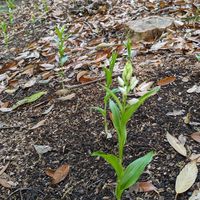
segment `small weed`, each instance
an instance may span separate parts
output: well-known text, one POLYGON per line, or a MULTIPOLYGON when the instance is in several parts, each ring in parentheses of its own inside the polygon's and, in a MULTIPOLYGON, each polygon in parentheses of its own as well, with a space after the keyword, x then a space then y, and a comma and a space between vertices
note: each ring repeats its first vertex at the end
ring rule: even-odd
POLYGON ((8 9, 9 17, 10 24, 13 24, 14 20, 14 18, 13 11, 16 7, 14 3, 14 0, 6 0, 7 5, 8 9))
MULTIPOLYGON (((62 69, 62 70, 59 74, 60 77, 64 78, 64 73, 63 66, 66 62, 68 60, 68 56, 65 53, 65 41, 68 39, 69 35, 66 35, 65 32, 65 27, 64 25, 61 27, 57 26, 55 29, 56 37, 57 35, 56 42, 58 50, 58 55, 59 65, 62 69)), ((64 89, 64 84, 62 81, 62 85, 64 89)))
POLYGON ((9 38, 7 28, 8 27, 6 22, 1 22, 1 27, 4 39, 4 42, 6 46, 8 46, 9 38))
POLYGON ((48 0, 42 0, 42 3, 44 11, 47 12, 49 11, 49 7, 47 1, 48 0))

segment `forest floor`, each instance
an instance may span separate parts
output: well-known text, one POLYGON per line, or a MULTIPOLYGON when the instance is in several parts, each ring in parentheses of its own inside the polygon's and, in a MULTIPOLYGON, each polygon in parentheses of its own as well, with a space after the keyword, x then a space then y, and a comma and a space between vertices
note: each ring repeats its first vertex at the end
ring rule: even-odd
MULTIPOLYGON (((105 1, 89 4, 78 1, 59 1, 49 2, 48 7, 41 3, 25 1, 25 4, 19 1, 15 10, 14 24, 9 26, 9 42, 8 47, 4 44, 2 34, 0 40, 0 154, 0 199, 32 200, 58 200, 63 199, 70 200, 107 200, 114 199, 115 175, 111 167, 103 160, 91 156, 92 152, 99 150, 111 153, 117 153, 117 138, 110 121, 109 129, 113 132, 112 138, 107 139, 104 131, 103 120, 99 113, 94 112, 90 107, 103 106, 103 98, 106 92, 97 84, 103 77, 102 66, 106 66, 111 52, 116 50, 119 55, 114 73, 120 73, 124 65, 126 52, 122 44, 126 41, 126 32, 123 26, 127 21, 151 15, 165 15, 179 18, 183 12, 191 16, 193 12, 178 1, 173 1, 176 6, 163 3, 162 12, 159 12, 161 1, 138 1, 133 5, 128 1, 118 2, 114 5, 105 1), (60 68, 56 64, 56 58, 57 50, 53 39, 55 35, 54 30, 56 24, 65 24, 70 35, 66 43, 67 47, 65 51, 68 56, 68 60, 64 67, 64 81, 59 75, 60 68), (45 172, 48 168, 55 169, 64 164, 68 164, 70 168, 69 173, 65 179, 57 184, 51 184, 51 179, 45 172), (35 102, 23 105, 9 112, 9 108, 17 102, 39 91, 46 91, 45 95, 35 102), (33 145, 48 145, 49 151, 40 156, 33 145), (64 82, 67 93, 67 99, 62 100, 57 97, 57 93, 61 90, 64 82), (85 74, 86 70, 88 77, 84 79, 77 78, 77 74, 85 74)), ((151 150, 155 150, 156 154, 139 181, 150 181, 156 187, 156 191, 142 192, 131 188, 124 193, 123 200, 171 200, 175 198, 175 186, 176 178, 183 167, 190 161, 189 156, 185 157, 178 153, 169 143, 166 138, 166 134, 169 133, 179 139, 187 149, 188 154, 200 154, 200 148, 199 143, 191 138, 191 133, 200 132, 200 100, 199 91, 191 91, 194 85, 199 86, 200 76, 200 63, 195 56, 199 52, 199 35, 190 35, 190 41, 186 35, 187 30, 194 32, 200 28, 200 21, 186 22, 180 30, 172 31, 166 36, 170 46, 153 51, 149 50, 159 39, 150 43, 140 42, 134 43, 133 48, 134 56, 132 60, 134 67, 134 73, 141 83, 145 81, 154 81, 154 85, 165 78, 175 77, 174 81, 168 84, 163 84, 160 91, 142 105, 128 124, 128 136, 124 161, 126 166, 133 160, 144 155, 151 150)), ((198 175, 195 182, 189 190, 182 194, 178 195, 177 200, 188 200, 194 191, 200 189, 200 176, 198 175)), ((0 16, 0 20, 4 20, 9 23, 9 15, 2 12, 0 16)), ((118 84, 114 80, 114 85, 118 84)))

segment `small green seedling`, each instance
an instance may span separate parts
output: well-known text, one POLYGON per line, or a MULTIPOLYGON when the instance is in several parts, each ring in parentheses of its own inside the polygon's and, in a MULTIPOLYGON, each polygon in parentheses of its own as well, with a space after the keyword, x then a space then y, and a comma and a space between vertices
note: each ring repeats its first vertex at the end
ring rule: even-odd
POLYGON ((8 27, 6 22, 1 22, 1 27, 4 39, 4 42, 6 46, 8 46, 9 38, 7 28, 8 27))
MULTIPOLYGON (((63 79, 64 77, 64 71, 63 66, 66 62, 68 60, 68 56, 65 53, 65 41, 68 39, 69 35, 66 35, 65 32, 65 27, 64 25, 61 27, 57 26, 55 29, 56 37, 57 35, 56 42, 58 50, 58 54, 59 66, 63 69, 61 70, 63 71, 59 72, 59 77, 60 75, 63 79)), ((62 81, 62 85, 64 89, 64 84, 62 81)))
POLYGON ((117 133, 118 143, 118 155, 108 154, 98 151, 93 153, 92 156, 99 156, 103 158, 112 166, 116 173, 117 179, 117 184, 115 194, 117 200, 121 200, 123 192, 134 184, 135 184, 143 172, 145 168, 151 161, 155 153, 151 151, 144 156, 137 159, 131 163, 125 168, 123 165, 123 157, 124 147, 126 143, 127 137, 127 124, 133 115, 144 102, 150 97, 155 94, 159 91, 159 87, 156 87, 149 91, 145 94, 139 98, 134 98, 128 101, 128 96, 131 91, 135 88, 138 82, 137 78, 132 76, 133 72, 133 68, 130 60, 128 60, 123 71, 122 77, 118 77, 118 81, 120 86, 118 88, 121 93, 121 98, 118 97, 115 92, 114 92, 109 88, 105 86, 104 88, 106 93, 110 95, 109 106, 112 113, 112 122, 117 133))
POLYGON ((44 9, 45 12, 47 13, 49 11, 49 7, 47 1, 48 0, 42 0, 42 5, 44 9))
POLYGON ((6 0, 7 5, 8 9, 9 17, 10 24, 13 24, 14 20, 14 16, 13 11, 16 7, 14 3, 14 0, 6 0))

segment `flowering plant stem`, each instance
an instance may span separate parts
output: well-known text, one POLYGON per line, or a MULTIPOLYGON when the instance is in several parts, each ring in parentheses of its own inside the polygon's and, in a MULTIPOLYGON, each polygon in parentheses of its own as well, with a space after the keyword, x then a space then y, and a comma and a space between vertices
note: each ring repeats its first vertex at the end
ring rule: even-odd
MULTIPOLYGON (((160 87, 156 87, 151 90, 147 92, 142 96, 135 100, 134 98, 134 103, 131 104, 127 102, 129 92, 134 89, 138 82, 137 78, 132 76, 133 72, 133 68, 130 60, 128 60, 122 73, 122 77, 118 77, 118 80, 120 87, 117 87, 122 94, 122 98, 120 99, 113 90, 112 90, 106 85, 104 88, 106 92, 106 96, 109 97, 104 103, 105 103, 104 109, 107 109, 107 100, 109 101, 109 107, 112 113, 112 122, 117 134, 118 144, 118 155, 109 154, 99 151, 93 153, 92 156, 99 156, 103 158, 112 166, 116 173, 117 179, 117 185, 115 191, 115 195, 117 200, 121 200, 123 192, 134 184, 135 184, 143 172, 145 168, 151 161, 155 153, 152 151, 146 154, 146 155, 135 160, 126 167, 125 168, 123 164, 124 152, 124 148, 126 143, 127 137, 127 124, 133 115, 138 109, 150 96, 155 95, 158 91, 160 87)), ((102 108, 102 113, 106 113, 102 108)))

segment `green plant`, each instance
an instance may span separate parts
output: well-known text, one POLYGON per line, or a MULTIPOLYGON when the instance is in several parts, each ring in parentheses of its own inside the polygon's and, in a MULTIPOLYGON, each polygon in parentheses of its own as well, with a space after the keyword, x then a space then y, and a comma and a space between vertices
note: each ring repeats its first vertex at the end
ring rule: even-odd
POLYGON ((7 26, 8 27, 6 22, 1 22, 1 27, 4 39, 4 42, 6 46, 8 46, 9 38, 7 30, 7 26))
POLYGON ((14 0, 6 0, 7 5, 8 9, 9 16, 10 24, 13 24, 14 20, 13 11, 16 7, 14 3, 14 0))
POLYGON ((42 0, 42 4, 45 11, 46 12, 50 11, 49 10, 49 7, 47 1, 48 0, 42 0))
MULTIPOLYGON (((137 159, 131 163, 125 168, 123 165, 123 157, 124 147, 126 143, 127 137, 127 124, 130 119, 140 106, 151 96, 155 94, 159 91, 159 87, 156 87, 149 91, 138 99, 134 98, 135 99, 128 100, 128 95, 136 86, 138 82, 137 78, 132 76, 133 72, 133 68, 130 60, 128 60, 122 73, 122 77, 118 77, 118 81, 120 86, 118 88, 121 93, 121 99, 109 88, 105 86, 104 88, 106 92, 110 95, 109 106, 112 113, 112 122, 117 133, 118 145, 118 155, 108 154, 98 151, 93 153, 92 156, 99 156, 103 158, 112 166, 116 173, 117 179, 117 184, 115 192, 116 199, 120 200, 124 191, 137 182, 140 176, 143 172, 145 168, 150 162, 153 158, 154 152, 151 151, 144 156, 137 159)), ((128 56, 131 55, 129 50, 128 56)))
MULTIPOLYGON (((62 79, 64 78, 64 73, 63 66, 68 59, 68 57, 65 53, 65 42, 69 36, 65 34, 65 27, 64 25, 61 27, 57 26, 55 29, 56 37, 57 35, 56 42, 58 50, 58 54, 59 66, 63 69, 61 70, 63 71, 59 72, 59 76, 63 78, 62 79)), ((62 85, 64 89, 64 84, 62 80, 62 85)))
MULTIPOLYGON (((105 67, 103 68, 104 70, 105 75, 106 79, 106 83, 105 86, 110 89, 112 82, 112 76, 114 67, 116 62, 117 56, 118 55, 114 52, 111 57, 110 60, 109 64, 109 68, 105 67)), ((94 109, 95 109, 101 113, 104 119, 104 129, 108 139, 109 137, 110 139, 111 135, 108 130, 107 112, 107 108, 110 97, 110 95, 107 91, 104 97, 104 106, 103 110, 101 107, 94 107, 94 109)), ((119 90, 113 90, 113 92, 117 92, 119 90)))
POLYGON ((200 54, 196 54, 196 57, 199 62, 200 60, 200 54))

